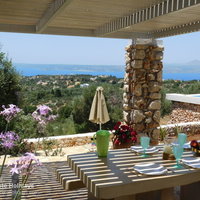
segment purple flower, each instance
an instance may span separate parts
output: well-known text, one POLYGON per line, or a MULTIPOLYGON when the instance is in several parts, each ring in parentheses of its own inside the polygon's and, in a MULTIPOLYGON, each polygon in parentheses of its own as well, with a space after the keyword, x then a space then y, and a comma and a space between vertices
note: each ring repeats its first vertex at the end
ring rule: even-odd
POLYGON ((17 107, 17 106, 13 104, 9 104, 9 106, 7 109, 4 104, 2 107, 4 110, 0 112, 0 115, 4 116, 7 122, 10 122, 17 114, 18 113, 22 110, 21 109, 17 107))
POLYGON ((43 133, 44 133, 46 126, 48 123, 49 122, 55 120, 55 118, 58 116, 51 114, 52 110, 51 108, 45 105, 41 105, 37 106, 36 112, 35 110, 32 114, 32 116, 38 123, 38 132, 43 133))
POLYGON ((37 159, 33 153, 28 153, 28 152, 23 155, 25 156, 23 156, 9 165, 9 166, 13 166, 13 167, 10 172, 13 173, 11 172, 16 172, 16 171, 21 174, 25 175, 29 175, 36 169, 37 169, 38 166, 41 166, 41 162, 37 159))
POLYGON ((14 173, 19 174, 19 167, 18 169, 16 163, 13 168, 12 167, 10 171, 13 176, 14 173))
POLYGON ((41 115, 45 116, 49 114, 51 111, 52 113, 52 109, 49 107, 45 105, 40 105, 38 106, 37 107, 37 112, 41 115))
POLYGON ((31 153, 27 152, 26 154, 25 152, 25 158, 29 160, 35 161, 38 166, 42 165, 41 164, 39 160, 40 159, 37 159, 33 153, 31 153))
POLYGON ((3 133, 0 134, 0 146, 1 144, 4 148, 9 149, 13 148, 14 145, 15 147, 15 142, 19 140, 19 136, 14 132, 10 131, 3 133))
POLYGON ((15 146, 14 142, 12 141, 4 141, 0 144, 5 148, 10 149, 14 147, 12 146, 15 146))
POLYGON ((52 121, 56 119, 58 117, 55 115, 49 115, 47 119, 48 121, 52 121))
POLYGON ((38 111, 34 111, 32 114, 32 116, 36 121, 40 121, 41 120, 41 116, 36 112, 38 111))

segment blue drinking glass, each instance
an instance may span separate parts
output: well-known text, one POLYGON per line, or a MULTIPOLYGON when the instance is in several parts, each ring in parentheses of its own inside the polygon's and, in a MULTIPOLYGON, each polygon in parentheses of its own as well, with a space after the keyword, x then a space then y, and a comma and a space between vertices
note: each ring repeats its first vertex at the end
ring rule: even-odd
POLYGON ((187 135, 184 133, 179 133, 178 136, 178 144, 180 144, 183 148, 183 146, 186 142, 187 139, 187 135))
POLYGON ((146 150, 149 146, 150 140, 150 138, 146 136, 142 136, 140 139, 140 141, 141 145, 144 150, 144 155, 143 153, 142 157, 148 157, 148 155, 146 155, 146 150))
POLYGON ((175 167, 178 168, 183 168, 180 164, 180 160, 182 156, 183 152, 183 146, 179 144, 174 144, 173 147, 173 153, 176 159, 176 163, 175 167))

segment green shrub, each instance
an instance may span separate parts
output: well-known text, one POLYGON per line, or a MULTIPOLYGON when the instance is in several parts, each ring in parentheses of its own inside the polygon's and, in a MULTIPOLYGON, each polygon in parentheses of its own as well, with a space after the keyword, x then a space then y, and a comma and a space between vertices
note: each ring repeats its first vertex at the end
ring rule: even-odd
POLYGON ((42 142, 42 148, 45 153, 46 156, 49 156, 50 154, 53 150, 53 149, 57 143, 57 141, 55 140, 51 140, 53 139, 49 140, 43 139, 42 142))
POLYGON ((16 132, 20 137, 21 138, 33 138, 37 137, 37 124, 36 122, 31 115, 32 114, 25 115, 23 112, 19 114, 17 118, 12 121, 14 121, 13 128, 14 132, 16 132))
POLYGON ((171 113, 172 109, 172 102, 166 99, 166 92, 163 88, 161 91, 161 115, 162 117, 171 113))
POLYGON ((62 93, 60 89, 55 89, 54 94, 55 97, 62 97, 62 93))
POLYGON ((19 84, 21 76, 20 78, 20 76, 16 71, 12 64, 11 60, 8 60, 8 59, 5 54, 6 53, 0 52, 0 95, 0 105, 5 105, 12 104, 19 105, 19 102, 20 98, 19 93, 21 90, 20 84, 19 84))
POLYGON ((23 110, 25 114, 26 115, 27 115, 34 112, 36 110, 36 106, 34 105, 25 105, 23 108, 23 110))
POLYGON ((165 128, 161 128, 161 126, 159 130, 160 130, 160 141, 164 141, 165 138, 167 134, 167 130, 165 128))
POLYGON ((69 103, 65 104, 64 106, 60 107, 58 111, 59 117, 59 118, 64 119, 70 117, 71 114, 73 109, 72 105, 69 103))
POLYGON ((72 119, 72 118, 69 118, 65 119, 61 121, 56 121, 48 124, 47 127, 47 136, 65 135, 74 134, 76 133, 75 126, 75 125, 72 119))

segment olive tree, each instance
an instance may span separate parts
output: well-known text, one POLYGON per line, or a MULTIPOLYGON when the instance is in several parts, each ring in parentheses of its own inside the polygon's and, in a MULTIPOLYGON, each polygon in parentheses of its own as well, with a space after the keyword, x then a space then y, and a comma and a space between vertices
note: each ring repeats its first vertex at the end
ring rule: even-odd
POLYGON ((16 71, 12 64, 11 60, 10 60, 6 57, 5 53, 1 52, 0 53, 0 95, 0 105, 4 105, 13 104, 18 105, 19 103, 19 97, 20 85, 19 80, 20 82, 20 76, 16 71))

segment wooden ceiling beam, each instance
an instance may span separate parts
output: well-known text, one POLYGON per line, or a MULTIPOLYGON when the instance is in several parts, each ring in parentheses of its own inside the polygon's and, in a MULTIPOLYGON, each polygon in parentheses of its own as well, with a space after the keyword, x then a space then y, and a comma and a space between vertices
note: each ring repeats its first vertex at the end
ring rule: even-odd
POLYGON ((166 0, 160 3, 146 8, 133 13, 129 15, 118 18, 103 25, 98 28, 94 33, 98 36, 105 36, 123 30, 132 26, 133 28, 135 24, 136 24, 144 22, 155 18, 161 16, 181 10, 186 9, 190 7, 194 7, 198 5, 200 5, 200 0, 166 0))
POLYGON ((38 33, 42 33, 48 26, 51 21, 57 17, 55 16, 57 16, 73 1, 71 0, 54 0, 54 1, 50 6, 45 12, 42 17, 39 21, 36 26, 36 32, 38 33))
POLYGON ((199 31, 200 29, 200 21, 196 21, 194 22, 193 22, 172 27, 163 29, 156 31, 151 32, 148 34, 151 34, 153 38, 158 38, 167 37, 183 34, 199 31))
POLYGON ((9 32, 24 33, 35 33, 35 26, 33 25, 26 25, 10 24, 0 24, 0 32, 9 32))
POLYGON ((82 36, 95 37, 94 32, 94 30, 88 29, 71 28, 66 28, 54 27, 48 27, 41 33, 44 34, 60 35, 76 36, 82 36))
MULTIPOLYGON (((108 34, 103 37, 108 38, 113 38, 124 39, 128 39, 143 38, 152 38, 153 36, 152 34, 141 32, 128 32, 118 31, 120 32, 116 32, 112 34, 108 34)), ((100 37, 99 35, 98 37, 100 37)))

